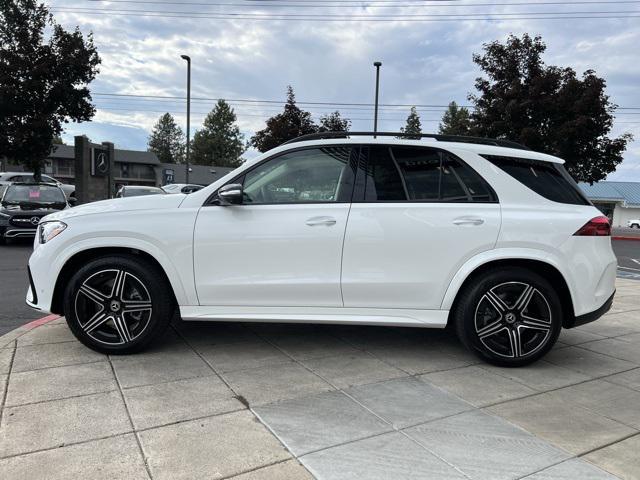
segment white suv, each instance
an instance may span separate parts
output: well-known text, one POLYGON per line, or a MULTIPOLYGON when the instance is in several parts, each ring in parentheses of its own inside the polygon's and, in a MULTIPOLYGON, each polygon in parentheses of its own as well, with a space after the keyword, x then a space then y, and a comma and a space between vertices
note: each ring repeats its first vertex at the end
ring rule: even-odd
POLYGON ((141 350, 165 330, 177 306, 183 320, 211 321, 302 322, 442 328, 451 325, 465 345, 491 363, 512 366, 525 365, 543 356, 554 344, 562 327, 569 328, 597 319, 610 308, 615 290, 616 260, 611 248, 609 221, 586 199, 556 157, 530 151, 507 141, 428 135, 419 140, 400 139, 385 133, 376 135, 325 133, 295 139, 248 162, 211 185, 189 195, 163 195, 100 201, 50 215, 42 221, 29 264, 31 283, 26 302, 40 310, 63 314, 76 337, 91 349, 114 354, 141 350))
POLYGON ((640 219, 633 219, 628 221, 628 227, 633 228, 640 228, 640 219))

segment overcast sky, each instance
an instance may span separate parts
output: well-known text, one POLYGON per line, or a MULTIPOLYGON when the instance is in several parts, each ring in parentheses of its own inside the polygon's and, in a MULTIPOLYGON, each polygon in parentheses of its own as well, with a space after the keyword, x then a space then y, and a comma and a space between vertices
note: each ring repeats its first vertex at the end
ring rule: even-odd
MULTIPOLYGON (((482 44, 495 40, 504 41, 509 33, 541 35, 548 46, 545 63, 573 67, 579 74, 590 68, 606 79, 611 100, 625 109, 618 110, 613 136, 628 131, 640 140, 640 0, 570 0, 574 2, 511 0, 382 0, 367 2, 348 0, 136 0, 130 1, 48 0, 56 19, 69 29, 78 25, 84 33, 92 32, 102 60, 101 71, 91 88, 98 111, 92 122, 69 125, 63 138, 72 142, 73 135, 86 134, 94 141, 112 141, 121 148, 146 149, 147 135, 160 114, 169 111, 185 127, 185 100, 110 96, 106 94, 184 97, 186 85, 186 64, 179 56, 186 53, 192 57, 192 135, 212 106, 216 97, 229 99, 238 116, 239 125, 248 138, 264 125, 265 119, 281 110, 282 104, 246 102, 241 100, 284 100, 287 84, 293 85, 299 103, 316 117, 337 109, 354 123, 352 129, 372 129, 373 107, 364 106, 335 106, 339 103, 371 104, 374 96, 374 60, 382 61, 380 103, 430 105, 418 108, 425 132, 436 131, 445 104, 453 100, 465 106, 479 71, 472 62, 472 53, 481 51, 482 44), (331 105, 306 105, 302 102, 326 102, 331 105), (363 21, 344 21, 345 17, 363 21)), ((623 164, 608 179, 640 181, 640 141, 635 142, 628 147, 623 164)), ((397 131, 406 119, 409 107, 382 107, 380 114, 380 130, 397 131)))

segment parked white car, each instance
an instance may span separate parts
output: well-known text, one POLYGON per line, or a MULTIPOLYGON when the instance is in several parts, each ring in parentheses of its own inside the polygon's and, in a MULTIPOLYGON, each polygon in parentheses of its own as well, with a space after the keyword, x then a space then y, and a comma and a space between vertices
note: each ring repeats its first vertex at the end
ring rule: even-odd
POLYGON ((204 188, 202 185, 194 184, 169 184, 161 187, 165 192, 171 194, 182 193, 189 194, 204 188))
POLYGON ((628 220, 627 225, 628 227, 633 228, 640 228, 640 219, 634 219, 632 220, 628 220))
POLYGON ((418 140, 398 139, 382 133, 375 138, 352 133, 311 135, 283 145, 248 162, 216 182, 193 194, 160 195, 95 202, 48 216, 42 221, 29 264, 31 284, 27 297, 28 304, 43 311, 63 314, 77 339, 94 350, 115 354, 142 350, 165 330, 177 307, 183 320, 211 321, 302 322, 442 328, 450 324, 467 347, 486 360, 499 365, 518 366, 535 361, 551 349, 563 327, 569 328, 597 319, 610 308, 615 290, 616 260, 611 247, 609 222, 583 195, 558 158, 520 148, 511 142, 435 135, 418 140))
MULTIPOLYGON (((33 173, 27 172, 0 172, 0 187, 9 185, 13 183, 31 183, 35 181, 33 173)), ((41 182, 54 184, 61 188, 68 199, 75 196, 75 185, 65 184, 48 175, 42 174, 41 177, 41 182)))

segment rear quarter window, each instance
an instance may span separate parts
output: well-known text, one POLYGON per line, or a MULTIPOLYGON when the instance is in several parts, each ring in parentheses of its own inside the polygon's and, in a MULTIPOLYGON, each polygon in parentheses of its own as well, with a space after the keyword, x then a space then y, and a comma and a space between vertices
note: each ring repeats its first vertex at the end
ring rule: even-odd
POLYGON ((524 185, 538 194, 547 199, 558 203, 580 205, 590 205, 589 200, 584 195, 576 183, 566 171, 563 165, 556 163, 508 156, 488 155, 480 155, 504 171, 524 185))

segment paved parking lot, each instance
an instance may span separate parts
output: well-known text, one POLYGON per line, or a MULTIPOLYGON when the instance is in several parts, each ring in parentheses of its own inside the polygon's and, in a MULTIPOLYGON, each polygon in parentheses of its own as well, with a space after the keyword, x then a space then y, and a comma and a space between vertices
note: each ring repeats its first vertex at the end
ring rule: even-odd
POLYGON ((205 478, 272 479, 520 479, 640 479, 640 282, 620 279, 614 309, 598 322, 562 333, 559 345, 541 362, 523 369, 501 369, 481 363, 444 332, 414 329, 265 324, 177 324, 153 351, 133 356, 105 356, 92 352, 75 341, 61 318, 29 330, 25 326, 0 338, 0 478, 121 478, 184 479, 205 478))

